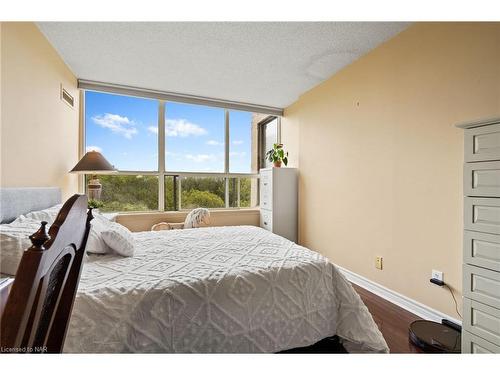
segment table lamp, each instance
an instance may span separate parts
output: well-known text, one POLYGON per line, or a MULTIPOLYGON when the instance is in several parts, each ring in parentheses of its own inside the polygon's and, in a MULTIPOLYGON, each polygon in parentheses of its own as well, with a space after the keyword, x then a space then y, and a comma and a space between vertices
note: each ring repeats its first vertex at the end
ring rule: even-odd
POLYGON ((97 174, 113 172, 117 172, 117 170, 106 160, 102 154, 96 151, 88 151, 69 173, 87 174, 91 174, 92 176, 88 183, 88 196, 89 200, 99 200, 101 196, 102 186, 97 178, 97 174))

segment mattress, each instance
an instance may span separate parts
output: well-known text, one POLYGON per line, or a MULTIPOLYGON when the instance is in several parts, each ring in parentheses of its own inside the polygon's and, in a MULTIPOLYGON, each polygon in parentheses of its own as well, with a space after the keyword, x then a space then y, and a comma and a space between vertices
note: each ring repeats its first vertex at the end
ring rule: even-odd
POLYGON ((388 352, 388 348, 370 313, 350 284, 333 264, 319 254, 260 228, 249 226, 238 226, 133 233, 137 249, 133 257, 125 258, 109 255, 92 255, 84 265, 64 348, 64 352, 85 353, 117 353, 130 352, 183 353, 234 352, 238 353, 273 352, 310 345, 326 337, 337 335, 342 339, 347 350, 351 352, 388 352))

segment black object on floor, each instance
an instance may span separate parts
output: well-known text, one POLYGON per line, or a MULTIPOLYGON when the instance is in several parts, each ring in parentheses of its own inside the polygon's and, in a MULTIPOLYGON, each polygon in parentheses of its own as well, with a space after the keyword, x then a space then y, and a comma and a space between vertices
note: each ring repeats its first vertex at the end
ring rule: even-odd
POLYGON ((279 352, 278 354, 316 354, 320 353, 327 354, 339 354, 339 353, 343 354, 348 353, 340 342, 338 336, 333 336, 324 339, 312 345, 305 347, 295 348, 279 352))
POLYGON ((461 353, 461 332, 447 325, 427 320, 416 320, 409 325, 409 338, 412 343, 420 348, 427 353, 461 353))

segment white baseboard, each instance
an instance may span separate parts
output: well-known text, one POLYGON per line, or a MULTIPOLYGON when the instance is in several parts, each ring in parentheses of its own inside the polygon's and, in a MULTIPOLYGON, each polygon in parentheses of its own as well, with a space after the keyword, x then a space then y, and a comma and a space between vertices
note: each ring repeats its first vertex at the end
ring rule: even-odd
POLYGON ((439 322, 443 319, 447 319, 453 322, 462 325, 461 321, 448 315, 438 311, 428 306, 414 300, 390 289, 342 267, 336 266, 350 282, 357 285, 404 309, 424 319, 439 322))

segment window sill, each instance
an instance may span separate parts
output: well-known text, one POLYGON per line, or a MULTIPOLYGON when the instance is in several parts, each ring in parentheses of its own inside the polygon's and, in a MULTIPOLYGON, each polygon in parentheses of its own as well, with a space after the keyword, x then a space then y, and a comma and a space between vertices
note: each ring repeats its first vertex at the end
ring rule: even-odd
MULTIPOLYGON (((135 232, 140 231, 149 231, 153 225, 162 222, 183 222, 190 210, 185 211, 167 211, 163 212, 157 211, 119 213, 116 217, 116 222, 120 223, 135 232)), ((250 225, 259 226, 260 220, 260 207, 254 208, 226 209, 218 209, 210 210, 210 226, 222 226, 245 225, 250 225)))
MULTIPOLYGON (((192 209, 184 209, 179 211, 128 211, 116 212, 102 212, 102 214, 106 216, 119 217, 125 216, 156 215, 187 215, 192 209)), ((254 214, 260 211, 260 207, 256 207, 252 208, 233 208, 225 209, 227 208, 213 209, 209 209, 210 214, 221 215, 232 215, 236 213, 247 214, 254 214)))

